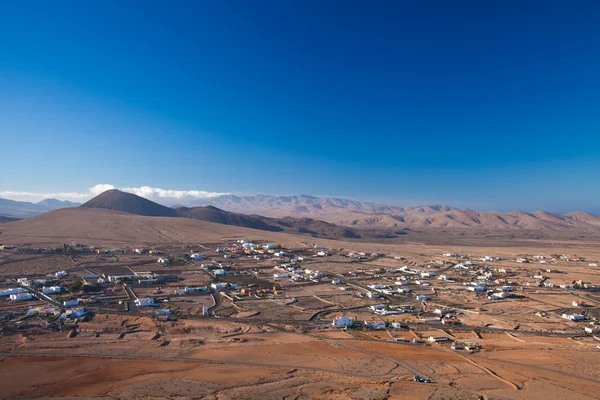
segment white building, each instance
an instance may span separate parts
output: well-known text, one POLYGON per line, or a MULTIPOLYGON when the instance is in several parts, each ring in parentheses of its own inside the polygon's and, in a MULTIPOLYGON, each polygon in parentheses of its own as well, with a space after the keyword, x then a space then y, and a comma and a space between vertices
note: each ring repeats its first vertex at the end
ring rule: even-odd
POLYGON ((56 277, 64 277, 68 275, 68 273, 67 272, 63 270, 64 271, 57 271, 55 274, 56 277))
POLYGON ((44 286, 42 289, 43 294, 47 294, 60 293, 61 291, 61 287, 59 286, 52 286, 48 287, 44 286))
POLYGON ((135 300, 135 304, 139 307, 142 307, 155 306, 156 304, 154 300, 154 298, 139 298, 135 300))
POLYGON ((10 294, 10 299, 14 301, 20 301, 29 300, 33 298, 32 294, 28 293, 18 293, 16 294, 10 294))
POLYGON ((334 318, 331 324, 335 327, 347 327, 352 325, 354 320, 350 317, 346 317, 342 316, 343 317, 334 318))
POLYGON ((378 330, 382 330, 386 328, 386 323, 383 321, 364 321, 364 325, 369 328, 371 329, 378 330))
POLYGON ((16 294, 24 292, 24 289, 20 288, 7 288, 9 289, 0 290, 0 297, 7 296, 9 296, 13 294, 16 294))
POLYGON ((79 300, 66 300, 65 299, 64 304, 66 307, 78 306, 79 304, 79 300))
POLYGON ((583 315, 577 314, 568 314, 564 313, 563 315, 562 313, 562 318, 572 321, 576 322, 577 321, 581 321, 585 320, 585 317, 583 315))
POLYGON ((290 278, 290 275, 286 273, 276 273, 273 275, 274 279, 285 279, 290 278))
POLYGON ((426 301, 427 299, 427 297, 423 295, 418 295, 417 297, 416 295, 416 300, 421 301, 426 301))
POLYGON ((208 287, 204 286, 202 287, 185 287, 184 290, 185 293, 195 293, 206 292, 208 291, 208 287))
POLYGON ((161 257, 159 258, 158 259, 158 263, 167 264, 171 263, 169 262, 171 261, 167 258, 163 258, 161 257))
POLYGON ((342 284, 342 280, 338 279, 334 279, 333 281, 332 279, 332 284, 337 285, 342 284))
POLYGON ((145 253, 145 250, 140 248, 136 248, 135 250, 134 248, 134 252, 138 254, 142 254, 145 253))
POLYGON ((76 308, 71 308, 66 310, 65 313, 67 317, 74 318, 79 318, 87 314, 87 313, 83 307, 80 307, 76 308))
POLYGON ((203 256, 202 255, 198 253, 193 253, 195 254, 191 254, 190 258, 194 260, 198 260, 197 261, 203 260, 203 256))
POLYGON ((444 342, 449 341, 449 338, 444 336, 440 337, 436 337, 430 336, 428 339, 429 342, 444 342))
POLYGON ((227 283, 219 282, 217 283, 215 283, 211 284, 211 288, 216 289, 214 290, 219 290, 227 287, 227 283))

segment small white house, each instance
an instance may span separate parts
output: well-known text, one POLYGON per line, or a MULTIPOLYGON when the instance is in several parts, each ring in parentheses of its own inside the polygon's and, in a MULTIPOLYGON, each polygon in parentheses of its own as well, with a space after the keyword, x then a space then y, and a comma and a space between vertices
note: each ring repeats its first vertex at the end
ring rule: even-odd
POLYGON ((276 273, 273 275, 274 279, 285 279, 290 278, 290 275, 286 273, 276 273))
POLYGON ((12 294, 10 295, 10 299, 14 301, 18 301, 31 300, 32 298, 33 297, 31 293, 15 293, 17 294, 12 294))
POLYGON ((332 279, 332 284, 337 285, 338 285, 342 284, 342 280, 340 279, 334 279, 333 281, 332 279))
POLYGON ((428 339, 429 342, 444 342, 449 341, 449 338, 444 336, 438 337, 430 336, 428 339))
POLYGON ((591 263, 590 262, 589 267, 598 267, 598 264, 596 263, 591 263))
POLYGON ((64 303, 65 306, 68 307, 78 306, 79 304, 79 300, 65 300, 64 303))
POLYGON ((141 248, 138 248, 134 249, 134 252, 138 254, 142 254, 145 253, 145 250, 141 248))
POLYGON ((427 297, 423 295, 418 295, 417 297, 416 295, 416 300, 421 301, 426 301, 427 299, 427 297))
POLYGON ((562 318, 567 320, 576 322, 585 320, 585 318, 583 315, 577 314, 568 314, 564 313, 563 315, 562 313, 562 318))
POLYGON ((219 282, 211 284, 211 288, 216 289, 214 290, 219 290, 227 287, 227 283, 219 282))
POLYGON ((65 313, 67 317, 74 318, 79 318, 87 314, 87 313, 83 307, 79 307, 75 308, 71 308, 66 310, 65 313))
POLYGON ((24 289, 20 288, 7 288, 9 289, 0 290, 0 296, 9 296, 13 294, 16 294, 24 292, 24 289))
POLYGON ((63 270, 64 271, 57 271, 55 274, 56 277, 64 277, 68 275, 68 273, 67 272, 63 270))
POLYGON ((165 264, 169 264, 170 262, 171 261, 167 258, 163 258, 161 257, 159 258, 158 259, 158 263, 165 264))
POLYGON ((201 254, 197 253, 192 253, 194 254, 191 254, 190 258, 197 261, 203 260, 203 256, 201 254))
POLYGON ((44 286, 42 290, 43 294, 49 294, 60 293, 61 291, 61 287, 59 286, 54 286, 46 287, 44 286))
POLYGON ((386 323, 383 321, 364 321, 364 325, 369 328, 371 329, 378 330, 382 330, 386 328, 386 323))
POLYGON ((352 325, 354 320, 350 317, 340 316, 342 317, 334 318, 331 324, 335 327, 347 327, 352 325))
POLYGON ((152 306, 156 306, 156 304, 154 300, 154 298, 139 298, 135 300, 135 304, 139 307, 145 307, 152 306))
POLYGON ((265 249, 275 249, 277 246, 274 244, 266 244, 262 247, 265 249))

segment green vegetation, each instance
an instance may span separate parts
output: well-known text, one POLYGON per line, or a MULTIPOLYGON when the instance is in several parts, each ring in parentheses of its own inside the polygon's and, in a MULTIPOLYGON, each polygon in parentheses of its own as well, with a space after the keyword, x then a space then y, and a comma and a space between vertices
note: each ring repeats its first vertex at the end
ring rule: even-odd
POLYGON ((72 292, 81 290, 83 286, 83 282, 80 280, 74 280, 67 288, 72 292))

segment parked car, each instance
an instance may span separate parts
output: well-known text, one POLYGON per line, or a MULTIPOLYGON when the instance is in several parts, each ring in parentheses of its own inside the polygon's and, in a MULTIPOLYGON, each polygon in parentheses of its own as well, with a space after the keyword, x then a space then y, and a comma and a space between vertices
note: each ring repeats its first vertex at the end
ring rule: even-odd
POLYGON ((419 375, 415 375, 413 379, 415 382, 426 383, 431 383, 431 380, 420 376, 419 375))

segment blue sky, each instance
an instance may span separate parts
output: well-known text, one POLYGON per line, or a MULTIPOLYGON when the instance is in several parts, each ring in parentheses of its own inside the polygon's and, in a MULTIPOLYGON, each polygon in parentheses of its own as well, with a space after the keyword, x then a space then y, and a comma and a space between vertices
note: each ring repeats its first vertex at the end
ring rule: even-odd
POLYGON ((501 210, 600 211, 600 27, 600 3, 596 1, 298 1, 85 1, 7 1, 0 2, 0 133, 2 146, 0 192, 55 193, 85 193, 96 184, 215 192, 335 195, 395 204, 442 203, 463 207, 501 210))

